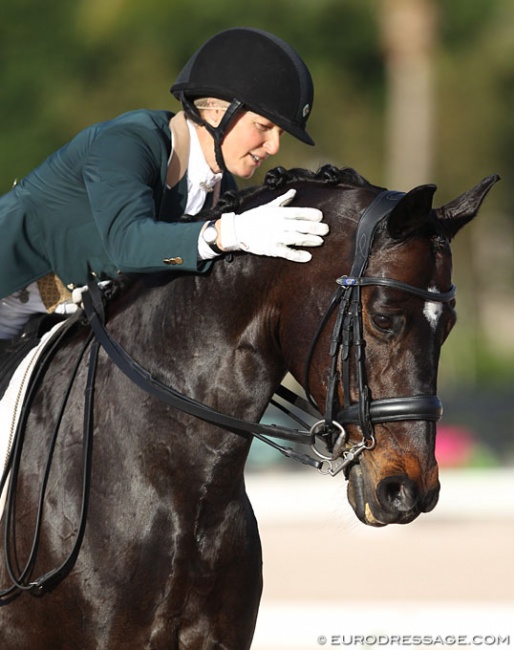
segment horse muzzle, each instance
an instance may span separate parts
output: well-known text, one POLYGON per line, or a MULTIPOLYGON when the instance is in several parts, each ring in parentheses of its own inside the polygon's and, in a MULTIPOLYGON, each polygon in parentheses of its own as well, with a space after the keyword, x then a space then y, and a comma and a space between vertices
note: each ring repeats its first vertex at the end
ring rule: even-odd
POLYGON ((389 524, 408 524, 421 514, 431 511, 436 506, 439 496, 438 465, 434 462, 433 466, 425 468, 423 472, 411 475, 407 468, 403 471, 398 472, 398 463, 394 463, 395 467, 391 474, 387 474, 387 463, 370 463, 371 458, 362 456, 359 462, 350 467, 347 474, 348 484, 348 499, 359 520, 370 526, 385 526, 389 524), (380 473, 376 473, 377 466, 381 469, 380 473))

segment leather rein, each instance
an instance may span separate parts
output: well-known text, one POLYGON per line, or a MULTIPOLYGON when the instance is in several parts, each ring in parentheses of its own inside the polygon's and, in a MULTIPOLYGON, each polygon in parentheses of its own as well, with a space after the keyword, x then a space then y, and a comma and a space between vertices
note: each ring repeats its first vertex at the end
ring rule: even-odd
MULTIPOLYGON (((112 337, 105 326, 104 298, 97 284, 92 282, 82 295, 84 311, 92 330, 87 337, 75 365, 69 386, 64 396, 52 437, 47 466, 40 494, 35 534, 30 554, 24 568, 19 567, 15 547, 15 510, 17 477, 23 444, 24 430, 29 411, 26 406, 17 429, 14 448, 4 473, 0 478, 0 492, 12 472, 6 507, 5 547, 6 563, 12 587, 0 590, 0 605, 7 604, 22 591, 41 596, 50 591, 67 575, 74 565, 80 549, 87 519, 93 443, 94 387, 99 348, 103 348, 120 370, 145 391, 177 409, 244 437, 252 436, 271 446, 284 455, 316 468, 321 472, 333 476, 343 470, 347 479, 349 467, 358 461, 361 453, 376 446, 372 425, 378 423, 409 420, 438 421, 442 414, 442 405, 437 395, 423 395, 372 400, 366 374, 362 317, 361 286, 378 285, 400 289, 428 301, 449 302, 455 297, 455 286, 444 292, 427 291, 394 279, 364 276, 377 226, 391 211, 404 194, 384 191, 375 198, 363 213, 357 228, 356 251, 350 274, 337 279, 338 288, 332 298, 311 345, 306 366, 304 385, 309 402, 281 385, 275 394, 305 414, 320 414, 309 393, 309 370, 316 346, 331 317, 336 314, 330 349, 331 374, 323 418, 310 427, 293 412, 272 399, 273 403, 301 425, 301 430, 280 426, 250 422, 223 414, 163 384, 137 363, 112 337), (89 368, 85 394, 83 432, 83 464, 80 520, 72 550, 59 567, 37 578, 31 576, 39 546, 44 498, 58 431, 74 381, 89 346, 89 368), (359 400, 340 407, 338 394, 341 381, 338 366, 341 358, 343 395, 350 396, 350 352, 353 347, 355 358, 359 400), (279 444, 269 438, 275 438, 311 446, 315 458, 279 444), (354 445, 349 444, 344 425, 357 424, 361 428, 362 440, 354 445), (322 441, 329 454, 321 452, 315 444, 318 439, 322 441)), ((42 375, 61 339, 53 343, 39 372, 42 375)), ((37 389, 40 381, 34 381, 32 391, 37 389)))
POLYGON ((282 386, 277 391, 278 397, 308 413, 317 412, 317 407, 309 393, 309 371, 313 354, 320 337, 333 313, 337 311, 330 349, 331 371, 323 419, 310 426, 287 409, 272 401, 305 428, 300 430, 282 426, 250 422, 223 414, 199 402, 160 382, 134 360, 109 333, 104 324, 102 300, 98 286, 93 282, 83 296, 85 312, 96 339, 119 369, 142 389, 173 407, 239 435, 252 436, 271 446, 284 455, 316 468, 323 473, 334 475, 344 470, 347 478, 349 468, 363 451, 375 447, 373 425, 379 423, 412 420, 439 421, 442 415, 442 405, 438 395, 419 395, 372 400, 367 378, 364 350, 361 291, 362 286, 377 285, 399 289, 431 302, 450 302, 455 296, 456 291, 454 285, 446 292, 430 291, 390 278, 364 276, 377 228, 405 194, 386 190, 378 194, 361 215, 356 232, 356 248, 350 274, 336 279, 338 287, 320 324, 310 349, 306 366, 304 385, 309 403, 282 386), (341 381, 338 365, 341 358, 343 395, 350 396, 350 352, 353 347, 356 364, 358 403, 339 405, 338 388, 341 381), (310 446, 317 459, 277 443, 269 438, 276 438, 310 446), (344 425, 357 424, 361 429, 362 441, 350 446, 344 425), (315 444, 318 439, 322 441, 329 453, 320 452, 315 444))

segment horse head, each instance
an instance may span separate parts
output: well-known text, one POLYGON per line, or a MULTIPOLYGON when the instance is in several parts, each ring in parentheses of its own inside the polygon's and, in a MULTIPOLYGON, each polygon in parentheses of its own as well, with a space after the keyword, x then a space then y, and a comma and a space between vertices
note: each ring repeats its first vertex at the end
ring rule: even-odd
POLYGON ((436 505, 439 492, 438 469, 435 453, 436 420, 440 417, 437 395, 437 374, 441 347, 456 322, 450 241, 476 215, 485 195, 499 178, 492 175, 447 205, 433 210, 432 201, 436 186, 420 186, 405 194, 394 193, 393 207, 377 224, 363 268, 363 277, 355 279, 359 292, 348 298, 347 313, 337 309, 321 330, 311 360, 298 352, 306 349, 330 300, 337 279, 350 273, 363 237, 357 230, 361 216, 374 198, 385 190, 370 185, 353 171, 325 167, 313 179, 296 182, 298 203, 319 207, 331 228, 322 249, 314 252, 313 260, 301 270, 290 268, 291 275, 280 310, 280 341, 290 372, 310 393, 326 420, 334 419, 336 437, 327 444, 332 459, 356 449, 364 450, 347 469, 349 501, 360 521, 373 526, 409 522, 436 505), (361 409, 364 400, 364 408, 378 413, 376 420, 367 423, 369 434, 363 436, 364 421, 337 415, 361 409), (358 311, 361 331, 353 327, 349 314, 358 311), (394 418, 388 415, 390 406, 400 409, 394 418), (334 331, 334 323, 339 318, 339 331, 334 331), (381 408, 387 415, 380 418, 381 408))

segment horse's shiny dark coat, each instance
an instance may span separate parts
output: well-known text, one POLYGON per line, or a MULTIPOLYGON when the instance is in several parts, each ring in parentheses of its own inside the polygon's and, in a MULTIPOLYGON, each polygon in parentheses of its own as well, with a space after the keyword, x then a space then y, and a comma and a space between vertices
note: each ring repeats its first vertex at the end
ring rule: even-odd
MULTIPOLYGON (((175 411, 141 392, 101 354, 95 393, 95 436, 91 497, 86 535, 74 570, 55 590, 39 599, 25 593, 0 610, 1 647, 5 650, 134 650, 207 649, 243 650, 250 647, 262 589, 261 550, 257 526, 246 492, 243 473, 250 442, 175 411)), ((160 284, 156 278, 140 278, 112 306, 108 328, 135 359, 163 381, 218 410, 257 421, 287 370, 302 382, 308 347, 340 275, 349 271, 355 242, 353 237, 359 214, 379 191, 350 170, 325 170, 319 179, 292 180, 299 204, 320 207, 330 225, 330 235, 308 264, 237 254, 232 262, 217 261, 207 276, 185 275, 160 284)), ((439 350, 455 320, 453 305, 444 305, 434 326, 426 317, 422 300, 393 289, 369 286, 363 290, 364 316, 369 382, 374 398, 435 393, 439 350)), ((376 425, 377 446, 350 472, 349 497, 359 519, 373 525, 408 521, 435 506, 439 488, 434 454, 435 424, 421 422, 376 425)), ((475 214, 496 177, 491 177, 443 208, 431 212, 432 186, 407 195, 377 236, 368 273, 397 278, 423 288, 449 289, 451 282, 450 240, 475 214)), ((58 567, 72 545, 78 520, 84 368, 77 381, 56 449, 36 574, 58 567)), ((38 483, 46 461, 47 440, 82 334, 57 354, 31 413, 17 503, 20 564, 31 542, 38 483)), ((329 326, 314 356, 310 379, 312 393, 322 408, 327 383, 329 326)), ((247 206, 266 202, 289 183, 277 173, 277 189, 264 188, 245 201, 247 206)), ((8 582, 0 562, 0 589, 8 582)))

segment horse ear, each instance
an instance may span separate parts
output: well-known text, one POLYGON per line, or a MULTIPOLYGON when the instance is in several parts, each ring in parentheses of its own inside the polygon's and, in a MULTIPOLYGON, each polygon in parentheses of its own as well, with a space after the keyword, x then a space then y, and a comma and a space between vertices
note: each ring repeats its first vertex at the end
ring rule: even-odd
POLYGON ((456 235, 459 230, 476 216, 481 205, 487 194, 494 184, 500 180, 500 176, 496 174, 484 178, 474 187, 461 195, 452 201, 440 207, 435 210, 436 215, 450 241, 456 235))
POLYGON ((389 234, 393 239, 402 240, 419 230, 429 218, 432 208, 433 195, 437 188, 435 185, 422 185, 411 190, 398 202, 391 212, 387 220, 387 226, 389 234))

